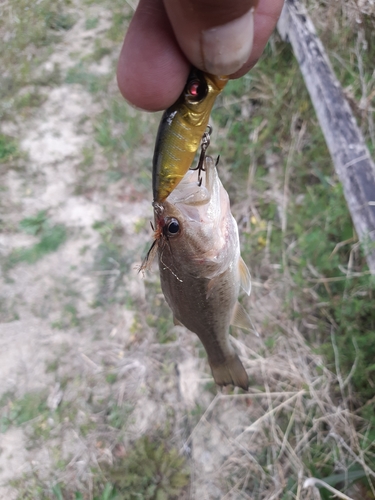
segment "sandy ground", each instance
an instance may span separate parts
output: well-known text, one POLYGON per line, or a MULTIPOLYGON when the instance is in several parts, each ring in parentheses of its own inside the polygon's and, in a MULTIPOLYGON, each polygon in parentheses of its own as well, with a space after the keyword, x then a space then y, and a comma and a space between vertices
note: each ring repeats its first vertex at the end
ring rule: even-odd
MULTIPOLYGON (((38 211, 47 210, 50 224, 63 224, 67 229, 69 238, 58 249, 32 264, 20 263, 1 275, 0 293, 4 304, 0 332, 0 394, 11 393, 16 399, 37 391, 44 391, 50 411, 49 418, 41 423, 48 431, 43 439, 31 440, 35 428, 30 423, 10 427, 0 435, 0 498, 17 498, 17 487, 9 487, 9 480, 36 475, 47 485, 60 481, 78 487, 90 482, 90 468, 102 461, 112 462, 114 447, 123 432, 107 427, 103 435, 103 418, 94 403, 103 401, 122 405, 131 403, 134 409, 123 440, 125 444, 147 432, 164 427, 167 419, 174 425, 175 446, 182 447, 191 430, 185 416, 198 405, 204 411, 214 396, 203 387, 211 378, 206 360, 198 357, 198 341, 181 328, 176 327, 177 341, 161 345, 155 337, 155 328, 150 328, 140 316, 151 312, 147 284, 158 285, 156 269, 145 280, 136 272, 150 238, 151 196, 145 189, 140 190, 129 175, 110 185, 101 185, 108 161, 97 146, 89 175, 90 188, 76 192, 82 181, 83 148, 94 143, 94 119, 102 112, 103 105, 80 85, 64 83, 44 91, 47 99, 28 120, 3 124, 3 131, 18 136, 25 158, 22 169, 9 169, 3 176, 6 193, 5 205, 9 224, 17 229, 0 234, 0 253, 5 258, 16 249, 33 245, 38 238, 17 230, 18 223, 26 217, 33 217, 38 211), (97 262, 102 235, 92 227, 97 221, 106 221, 121 229, 121 245, 127 260, 127 273, 117 273, 118 263, 110 260, 98 269, 97 262), (72 406, 74 416, 58 422, 53 413, 65 401, 72 406), (93 422, 98 425, 85 436, 80 431, 80 422, 93 422), (103 306, 92 307, 98 296, 103 293, 108 297, 103 306), (125 306, 123 299, 107 300, 110 295, 131 297, 131 305, 125 306), (107 372, 116 372, 116 382, 111 384, 106 381, 107 372), (66 306, 74 304, 74 322, 70 321, 66 306), (59 460, 65 463, 61 471, 55 469, 59 460)), ((212 426, 207 418, 186 446, 195 471, 193 493, 196 498, 222 498, 216 470, 231 453, 233 446, 228 438, 223 440, 221 425, 229 432, 246 421, 247 410, 239 413, 229 406, 225 417, 212 426), (215 478, 207 481, 206 473, 215 478)), ((78 21, 65 35, 41 70, 51 70, 57 63, 63 75, 77 63, 76 52, 82 59, 94 50, 94 41, 105 33, 110 24, 110 15, 92 5, 89 15, 99 17, 99 25, 89 32, 84 29, 85 15, 77 10, 78 21)), ((115 89, 114 67, 116 58, 115 54, 89 66, 91 73, 112 75, 111 89, 115 89)), ((144 168, 136 158, 151 160, 153 136, 133 156, 132 169, 144 168)), ((130 110, 136 120, 141 114, 130 110)))
MULTIPOLYGON (((143 277, 137 271, 151 240, 151 160, 158 118, 126 107, 126 119, 111 122, 111 138, 121 143, 121 152, 108 153, 105 141, 97 140, 100 133, 105 137, 105 113, 115 115, 121 102, 114 75, 120 44, 111 41, 110 49, 97 61, 90 59, 98 40, 104 40, 112 22, 111 12, 95 4, 82 6, 77 2, 70 7, 76 22, 63 36, 39 71, 52 71, 58 64, 62 77, 60 83, 40 89, 46 99, 34 113, 1 125, 1 132, 18 138, 23 155, 16 165, 1 173, 1 205, 7 229, 0 234, 0 258, 4 265, 0 280, 0 398, 9 395, 8 414, 28 395, 36 395, 43 400, 43 410, 30 421, 9 424, 0 435, 0 499, 20 499, 37 484, 51 497, 51 488, 58 483, 69 487, 70 492, 82 491, 88 499, 99 493, 95 489, 95 472, 129 452, 138 437, 168 432, 168 441, 185 455, 192 475, 186 497, 202 500, 253 498, 245 487, 250 482, 264 499, 288 498, 282 495, 292 475, 298 498, 320 499, 317 489, 301 492, 306 471, 303 452, 305 436, 319 435, 319 419, 339 436, 346 410, 330 400, 330 388, 334 377, 306 344, 295 323, 283 311, 282 303, 289 289, 278 273, 279 265, 272 265, 265 257, 260 278, 254 280, 251 298, 245 303, 261 336, 237 332, 233 340, 251 379, 251 395, 221 393, 213 384, 208 364, 196 337, 173 323, 161 292, 156 266, 143 277), (56 250, 31 263, 19 262, 12 266, 5 265, 16 250, 37 244, 39 237, 20 231, 19 222, 44 210, 50 226, 64 225, 68 237, 56 250), (67 75, 82 62, 91 75, 109 78, 105 92, 93 93, 84 85, 68 82, 67 75), (97 19, 95 26, 87 30, 86 19, 97 19)), ((273 168, 278 159, 270 159, 269 172, 272 198, 283 207, 283 185, 273 168)))

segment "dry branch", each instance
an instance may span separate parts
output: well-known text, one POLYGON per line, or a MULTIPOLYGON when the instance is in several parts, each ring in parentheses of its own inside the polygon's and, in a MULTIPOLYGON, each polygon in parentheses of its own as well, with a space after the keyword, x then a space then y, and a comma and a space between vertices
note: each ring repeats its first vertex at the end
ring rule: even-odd
POLYGON ((286 0, 278 25, 278 31, 283 39, 290 42, 299 65, 312 101, 338 176, 343 186, 345 198, 357 233, 364 247, 366 258, 370 271, 375 275, 375 167, 365 143, 363 136, 352 113, 349 105, 345 98, 340 84, 335 76, 323 46, 317 35, 313 24, 307 14, 305 9, 298 0, 286 0))

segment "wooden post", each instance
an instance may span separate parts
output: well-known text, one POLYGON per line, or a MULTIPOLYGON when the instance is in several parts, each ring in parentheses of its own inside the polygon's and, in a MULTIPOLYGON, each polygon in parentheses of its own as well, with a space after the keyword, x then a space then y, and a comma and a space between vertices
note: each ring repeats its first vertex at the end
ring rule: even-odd
POLYGON ((342 184, 346 200, 356 231, 364 249, 367 262, 371 273, 375 275, 375 167, 365 143, 364 139, 344 95, 340 84, 333 71, 323 46, 316 33, 314 26, 305 9, 298 0, 286 0, 278 25, 278 30, 283 40, 290 42, 302 73, 334 164, 335 170, 342 184))

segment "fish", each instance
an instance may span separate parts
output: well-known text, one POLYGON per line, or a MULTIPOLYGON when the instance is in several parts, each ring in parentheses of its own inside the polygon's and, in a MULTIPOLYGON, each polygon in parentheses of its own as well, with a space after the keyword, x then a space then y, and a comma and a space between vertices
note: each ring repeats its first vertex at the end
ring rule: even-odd
POLYGON ((207 127, 211 111, 216 98, 226 85, 229 77, 212 75, 193 68, 190 73, 184 89, 177 101, 163 113, 157 134, 153 158, 153 196, 154 202, 163 203, 169 195, 183 178, 190 167, 197 151, 203 134, 207 127))
POLYGON ((178 185, 163 202, 154 202, 155 238, 151 253, 157 250, 162 291, 169 306, 173 313, 175 324, 180 324, 197 335, 204 346, 215 382, 220 386, 232 384, 248 391, 248 377, 245 369, 234 349, 229 339, 229 328, 231 324, 248 330, 252 330, 252 321, 238 301, 240 286, 249 295, 251 288, 251 275, 240 254, 239 234, 237 224, 231 212, 229 197, 219 178, 216 166, 211 156, 205 156, 199 182, 197 182, 197 170, 189 170, 178 185))

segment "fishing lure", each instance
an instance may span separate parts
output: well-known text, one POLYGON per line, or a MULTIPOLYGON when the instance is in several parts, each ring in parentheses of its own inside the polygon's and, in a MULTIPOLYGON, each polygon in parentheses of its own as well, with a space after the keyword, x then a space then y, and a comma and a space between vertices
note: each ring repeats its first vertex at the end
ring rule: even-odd
POLYGON ((189 169, 193 161, 203 135, 207 127, 211 111, 216 98, 224 88, 228 80, 226 76, 219 77, 205 73, 193 67, 183 91, 178 100, 164 112, 158 130, 153 159, 153 200, 158 203, 163 202, 176 187, 189 169))

